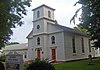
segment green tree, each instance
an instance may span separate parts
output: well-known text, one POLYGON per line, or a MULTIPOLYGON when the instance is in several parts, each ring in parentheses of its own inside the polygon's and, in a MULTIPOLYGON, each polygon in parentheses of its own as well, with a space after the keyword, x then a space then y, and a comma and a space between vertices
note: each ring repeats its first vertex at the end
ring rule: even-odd
POLYGON ((91 38, 91 40, 95 41, 94 42, 93 46, 96 47, 100 47, 100 0, 80 0, 74 4, 76 5, 77 3, 82 5, 82 7, 77 10, 75 14, 72 18, 71 21, 74 21, 75 24, 75 17, 76 17, 79 10, 81 9, 82 11, 81 15, 80 20, 81 23, 80 23, 82 26, 83 27, 86 29, 87 29, 87 31, 91 34, 89 34, 91 38))
POLYGON ((0 47, 3 47, 7 41, 8 42, 10 39, 10 37, 13 33, 12 28, 17 28, 15 27, 20 26, 24 23, 21 19, 23 18, 23 15, 28 15, 26 14, 27 12, 27 11, 25 7, 27 6, 30 7, 30 3, 29 0, 0 0, 0 47))
POLYGON ((5 70, 4 64, 1 62, 0 63, 0 68, 3 70, 5 70))
POLYGON ((79 24, 75 27, 73 28, 75 29, 85 33, 89 36, 90 35, 90 31, 89 33, 88 30, 84 28, 81 24, 79 24))

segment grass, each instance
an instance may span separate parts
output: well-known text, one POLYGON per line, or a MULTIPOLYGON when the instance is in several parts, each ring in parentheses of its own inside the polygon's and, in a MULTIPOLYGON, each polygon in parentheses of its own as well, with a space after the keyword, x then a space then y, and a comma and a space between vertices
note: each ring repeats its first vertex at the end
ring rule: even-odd
POLYGON ((56 70, 100 70, 100 59, 96 58, 97 59, 93 59, 93 64, 92 65, 88 65, 88 60, 83 60, 70 62, 67 62, 59 64, 55 64, 55 66, 56 70))
MULTIPOLYGON (((87 59, 85 60, 76 61, 66 62, 58 64, 54 64, 56 70, 100 70, 100 59, 99 58, 95 58, 94 60, 93 58, 93 64, 92 65, 88 65, 88 60, 87 59)), ((24 65, 24 70, 26 70, 26 66, 28 65, 24 65)))

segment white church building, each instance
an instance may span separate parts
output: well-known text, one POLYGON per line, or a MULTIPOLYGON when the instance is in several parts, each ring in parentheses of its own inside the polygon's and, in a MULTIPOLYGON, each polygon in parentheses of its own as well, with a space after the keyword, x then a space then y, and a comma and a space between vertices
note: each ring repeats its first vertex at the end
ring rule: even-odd
POLYGON ((28 60, 34 60, 35 58, 39 58, 40 60, 45 59, 57 61, 64 61, 75 60, 87 58, 90 53, 89 41, 87 35, 82 32, 79 31, 71 28, 60 25, 57 23, 54 17, 54 11, 56 10, 48 6, 43 4, 44 5, 42 5, 38 7, 33 9, 33 28, 32 30, 27 37, 28 41, 28 60))

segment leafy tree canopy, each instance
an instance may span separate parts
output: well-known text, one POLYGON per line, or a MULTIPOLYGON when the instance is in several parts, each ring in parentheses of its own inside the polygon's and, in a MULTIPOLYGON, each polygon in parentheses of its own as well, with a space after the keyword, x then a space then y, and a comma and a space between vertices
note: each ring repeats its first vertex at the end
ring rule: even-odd
POLYGON ((16 26, 20 26, 24 23, 23 22, 21 19, 23 18, 23 15, 28 15, 26 13, 27 11, 25 7, 27 6, 30 7, 30 2, 27 0, 0 0, 0 47, 3 47, 4 46, 6 42, 8 42, 9 39, 10 41, 10 37, 13 33, 12 28, 15 28, 16 26))
POLYGON ((87 29, 86 29, 80 24, 75 27, 73 28, 75 29, 85 33, 89 36, 90 34, 87 29))
POLYGON ((72 18, 71 21, 74 21, 75 24, 75 17, 76 17, 79 10, 81 9, 82 11, 80 21, 82 23, 79 23, 83 26, 82 27, 86 29, 90 34, 89 34, 91 38, 91 40, 95 41, 94 42, 93 46, 96 47, 100 47, 100 0, 80 0, 74 4, 76 5, 77 3, 82 5, 82 7, 77 10, 75 14, 72 18))

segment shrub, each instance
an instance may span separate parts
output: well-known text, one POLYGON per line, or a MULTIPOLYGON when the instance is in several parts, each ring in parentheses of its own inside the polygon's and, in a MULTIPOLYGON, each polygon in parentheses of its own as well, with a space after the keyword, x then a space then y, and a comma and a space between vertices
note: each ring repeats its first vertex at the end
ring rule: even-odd
POLYGON ((39 61, 37 62, 38 61, 34 62, 27 67, 27 70, 55 70, 55 68, 52 64, 45 61, 39 61))
POLYGON ((1 62, 0 63, 0 69, 5 70, 4 64, 1 62))
POLYGON ((3 53, 0 58, 0 62, 1 61, 5 62, 6 57, 3 53))

